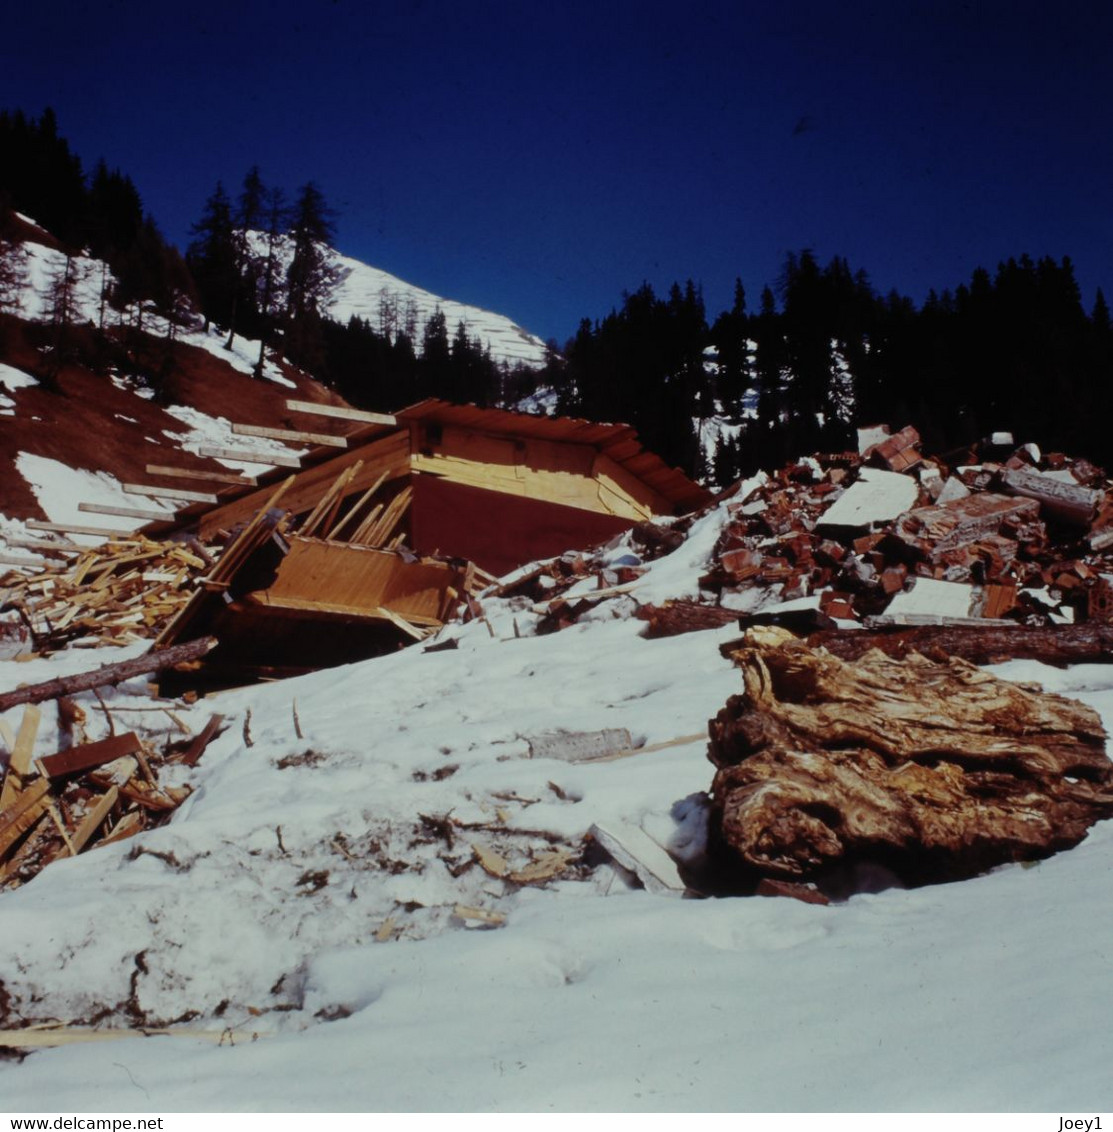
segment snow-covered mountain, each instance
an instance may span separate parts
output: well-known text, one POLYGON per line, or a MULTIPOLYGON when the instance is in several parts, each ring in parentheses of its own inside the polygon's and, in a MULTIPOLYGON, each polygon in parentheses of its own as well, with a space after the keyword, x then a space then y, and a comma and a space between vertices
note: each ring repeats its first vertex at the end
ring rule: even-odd
POLYGON ((462 321, 470 339, 478 339, 483 346, 489 346, 493 360, 506 362, 510 365, 542 366, 546 359, 546 343, 506 317, 465 303, 441 297, 352 258, 334 252, 331 258, 340 280, 328 309, 329 316, 344 323, 354 314, 380 333, 407 329, 413 332, 419 346, 422 331, 431 316, 439 309, 444 315, 450 337, 462 321))

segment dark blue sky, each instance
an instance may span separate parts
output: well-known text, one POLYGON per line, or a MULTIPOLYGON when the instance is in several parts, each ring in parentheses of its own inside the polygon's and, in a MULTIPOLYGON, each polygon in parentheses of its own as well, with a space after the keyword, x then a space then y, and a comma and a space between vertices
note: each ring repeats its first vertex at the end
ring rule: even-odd
POLYGON ((165 233, 181 246, 218 178, 234 193, 251 164, 289 191, 313 178, 338 211, 339 249, 440 294, 503 312, 542 336, 565 340, 583 317, 601 317, 645 280, 663 292, 674 279, 702 282, 710 316, 730 305, 734 278, 741 276, 753 307, 763 284, 774 283, 787 251, 811 247, 822 262, 842 254, 883 292, 894 287, 916 299, 967 280, 973 269, 1018 254, 1072 256, 1088 308, 1098 285, 1113 285, 1113 4, 1008 3, 619 2, 290 0, 187 4, 147 0, 61 1, 6 13, 0 52, 0 106, 36 113, 52 104, 63 133, 90 168, 99 156, 130 174, 165 233))

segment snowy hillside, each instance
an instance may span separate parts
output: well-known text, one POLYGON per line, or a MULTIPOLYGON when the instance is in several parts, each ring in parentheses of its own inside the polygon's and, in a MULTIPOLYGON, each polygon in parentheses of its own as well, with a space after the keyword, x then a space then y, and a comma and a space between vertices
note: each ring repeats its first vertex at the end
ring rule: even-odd
POLYGON ((425 324, 438 309, 444 314, 450 337, 461 322, 465 325, 469 339, 478 338, 484 347, 489 346, 493 358, 511 365, 542 366, 547 355, 545 343, 504 316, 453 300, 442 298, 355 259, 335 254, 332 261, 339 270, 340 282, 329 306, 329 315, 336 320, 344 323, 353 315, 365 320, 376 332, 393 332, 412 327, 418 344, 425 324))
MULTIPOLYGON (((0 1022, 164 1026, 197 1033, 74 1044, 0 1065, 0 1090, 10 1110, 133 1110, 139 1088, 148 1110, 1022 1110, 1107 1111, 1112 989, 1105 941, 1113 930, 1113 824, 1100 823, 1080 847, 1030 867, 1010 866, 965 883, 863 894, 827 908, 780 898, 680 899, 632 887, 611 865, 577 855, 592 824, 644 831, 683 860, 697 860, 703 843, 707 721, 739 687, 739 673, 717 650, 737 627, 647 641, 633 603, 693 595, 727 516, 725 503, 694 524, 684 544, 567 631, 537 637, 538 614, 523 599, 485 599, 486 622, 446 628, 457 647, 431 654, 417 649, 297 679, 167 708, 195 733, 215 711, 230 723, 195 770, 180 773, 196 789, 168 826, 51 866, 27 886, 0 895, 0 1022), (626 727, 645 750, 611 762, 576 764, 529 754, 538 735, 626 727), (543 884, 510 882, 564 852, 569 868, 543 884)), ((1002 672, 1080 697, 1113 725, 1113 670, 1099 665, 1064 672, 1014 662, 1002 672)), ((165 734, 177 725, 151 712, 143 681, 133 681, 105 700, 116 723, 165 734)), ((87 665, 85 656, 22 663, 5 685, 87 665)), ((89 738, 107 733, 106 713, 88 701, 89 738)), ((620 540, 610 558, 630 562, 636 546, 620 540)), ((57 738, 44 712, 42 751, 57 738)))

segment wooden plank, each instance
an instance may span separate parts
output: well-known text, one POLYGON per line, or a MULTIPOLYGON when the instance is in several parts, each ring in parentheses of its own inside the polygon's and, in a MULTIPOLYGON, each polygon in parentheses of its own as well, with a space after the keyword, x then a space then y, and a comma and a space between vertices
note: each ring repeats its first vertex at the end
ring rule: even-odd
POLYGON ((258 485, 255 477, 225 472, 187 469, 179 467, 147 464, 146 469, 147 474, 194 480, 209 481, 224 484, 254 487, 258 485))
POLYGON ((291 411, 351 421, 392 426, 397 425, 397 419, 394 415, 384 414, 344 407, 294 400, 286 400, 286 408, 291 411))
MULTIPOLYGON (((362 492, 386 471, 389 479, 403 476, 409 473, 409 433, 398 431, 300 470, 284 502, 285 507, 295 515, 306 513, 312 509, 342 469, 362 459, 364 467, 349 485, 350 493, 362 492)), ((271 489, 269 485, 230 500, 198 517, 198 532, 203 541, 222 528, 227 529, 251 517, 264 503, 271 489)))
POLYGON ((89 548, 64 540, 49 540, 41 539, 8 537, 6 541, 9 546, 21 547, 38 550, 47 550, 62 554, 84 553, 89 548))
POLYGON ((126 814, 113 826, 112 830, 97 842, 97 848, 134 836, 145 829, 145 817, 143 811, 136 810, 126 814))
POLYGON ((0 812, 0 856, 4 855, 19 838, 42 817, 46 810, 49 781, 40 777, 20 792, 11 805, 0 812))
POLYGON ((333 539, 339 539, 356 515, 362 508, 377 492, 387 478, 388 472, 384 471, 380 477, 359 498, 351 507, 344 516, 340 518, 330 532, 326 532, 326 537, 333 539))
POLYGON ((198 451, 200 456, 241 462, 296 469, 301 467, 301 458, 290 454, 273 454, 267 455, 246 450, 215 446, 201 446, 198 451))
POLYGON ((505 924, 507 918, 505 913, 476 906, 457 904, 454 908, 453 915, 464 922, 473 921, 487 926, 496 927, 505 924))
POLYGON ((142 750, 140 740, 134 732, 128 732, 98 741, 73 747, 41 759, 41 764, 46 775, 53 778, 102 765, 115 759, 142 750))
MULTIPOLYGON (((418 641, 424 640, 429 634, 429 628, 422 630, 386 606, 380 606, 377 611, 382 618, 390 622, 406 634, 418 641)), ((439 628, 439 622, 436 627, 439 628)))
POLYGON ((220 732, 224 719, 223 715, 217 713, 212 715, 202 731, 195 737, 186 750, 177 760, 183 764, 192 767, 196 765, 215 736, 220 732))
POLYGON ((315 532, 317 527, 332 508, 333 503, 338 503, 342 497, 349 483, 362 467, 362 460, 357 462, 341 471, 334 482, 323 495, 309 515, 303 522, 298 532, 305 537, 311 537, 315 532))
POLYGON ((273 439, 293 443, 344 448, 348 447, 347 437, 339 437, 334 435, 243 424, 234 422, 231 427, 233 434, 273 439))
POLYGON ((661 895, 682 896, 687 889, 674 861, 663 848, 639 827, 623 823, 615 823, 604 827, 597 823, 591 826, 589 834, 619 865, 635 874, 649 892, 661 895))
POLYGON ((124 493, 192 502, 211 504, 219 503, 218 495, 179 489, 164 488, 147 485, 125 484, 120 485, 124 493))
POLYGON ((633 745, 630 732, 624 728, 584 732, 572 732, 560 731, 527 738, 531 758, 551 758, 574 763, 594 761, 612 756, 619 752, 630 751, 633 745))
POLYGON ((28 705, 25 709, 12 751, 0 796, 0 811, 5 810, 14 803, 16 797, 24 787, 24 781, 30 772, 35 740, 41 719, 41 710, 33 705, 28 705))
POLYGON ((0 553, 0 564, 17 567, 39 569, 48 565, 60 565, 63 560, 51 560, 46 558, 9 555, 0 553))
POLYGON ((69 523, 57 523, 32 520, 25 520, 25 525, 30 529, 43 531, 98 536, 107 539, 131 539, 134 535, 134 531, 128 531, 69 523))
POLYGON ((256 591, 242 598, 244 605, 277 610, 287 610, 294 613, 319 614, 324 618, 331 616, 353 623, 378 624, 388 622, 395 625, 416 640, 424 640, 428 634, 421 629, 440 629, 444 622, 438 617, 407 613, 406 618, 386 607, 354 605, 300 598, 293 595, 273 595, 268 591, 256 591))
POLYGON ((95 804, 92 809, 86 814, 77 830, 71 837, 75 853, 79 852, 88 842, 105 819, 120 795, 117 786, 112 786, 95 804))
MULTIPOLYGON (((175 517, 175 511, 160 511, 121 507, 96 503, 80 502, 77 507, 80 512, 132 518, 153 522, 158 521, 173 521, 175 517)), ((138 532, 132 532, 133 536, 138 532)))

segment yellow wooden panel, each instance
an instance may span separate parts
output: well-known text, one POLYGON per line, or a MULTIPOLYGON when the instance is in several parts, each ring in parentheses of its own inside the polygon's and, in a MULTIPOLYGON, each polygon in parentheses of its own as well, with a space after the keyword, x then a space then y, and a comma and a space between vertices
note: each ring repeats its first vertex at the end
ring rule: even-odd
POLYGON ((266 588, 249 596, 262 604, 357 616, 366 615, 381 607, 387 607, 404 618, 423 624, 438 624, 447 588, 458 584, 459 571, 446 563, 425 559, 408 562, 397 554, 373 548, 294 536, 290 540, 290 550, 279 567, 277 578, 266 588))
POLYGON ((412 462, 414 471, 439 475, 453 482, 637 520, 671 510, 667 502, 607 457, 601 456, 593 446, 533 438, 520 439, 495 437, 461 428, 444 427, 439 438, 431 442, 429 430, 420 435, 412 462))

